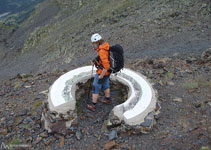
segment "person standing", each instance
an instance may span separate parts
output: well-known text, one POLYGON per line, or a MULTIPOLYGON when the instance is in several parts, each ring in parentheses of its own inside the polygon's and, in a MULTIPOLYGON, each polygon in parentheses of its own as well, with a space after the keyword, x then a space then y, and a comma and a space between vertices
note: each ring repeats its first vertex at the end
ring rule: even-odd
POLYGON ((103 103, 109 104, 111 103, 110 94, 110 74, 109 70, 110 66, 109 57, 109 49, 110 47, 108 42, 105 42, 101 35, 100 35, 97 33, 96 33, 91 36, 91 41, 95 51, 96 51, 98 55, 95 59, 91 61, 92 66, 96 65, 95 66, 97 69, 96 74, 94 78, 92 90, 92 102, 87 104, 87 108, 93 111, 97 110, 96 109, 96 104, 98 100, 100 91, 103 87, 103 90, 105 94, 105 98, 100 98, 100 101, 103 103))

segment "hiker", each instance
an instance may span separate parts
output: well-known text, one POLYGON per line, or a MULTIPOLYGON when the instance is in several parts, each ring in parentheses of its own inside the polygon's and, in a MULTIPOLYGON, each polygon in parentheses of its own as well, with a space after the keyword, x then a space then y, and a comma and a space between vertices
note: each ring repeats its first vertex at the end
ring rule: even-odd
POLYGON ((93 111, 95 111, 96 107, 96 105, 99 95, 101 89, 103 88, 105 94, 105 98, 100 98, 100 101, 103 103, 109 104, 111 103, 110 94, 110 82, 109 78, 110 76, 110 72, 108 71, 110 67, 109 58, 109 47, 110 49, 109 43, 105 42, 101 35, 98 34, 98 33, 91 35, 91 41, 95 51, 99 54, 98 55, 95 59, 91 61, 92 66, 93 68, 94 64, 97 69, 96 74, 94 78, 92 92, 92 102, 87 104, 87 108, 93 111))

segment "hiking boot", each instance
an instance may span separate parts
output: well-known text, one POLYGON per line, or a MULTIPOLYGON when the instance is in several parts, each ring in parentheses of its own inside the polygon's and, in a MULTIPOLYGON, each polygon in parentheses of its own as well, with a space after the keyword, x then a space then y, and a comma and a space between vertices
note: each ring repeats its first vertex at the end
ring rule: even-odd
POLYGON ((95 111, 96 110, 96 106, 93 104, 87 104, 87 108, 92 111, 95 111))
POLYGON ((111 99, 107 100, 108 99, 99 98, 100 102, 107 104, 111 104, 112 100, 111 102, 111 99))

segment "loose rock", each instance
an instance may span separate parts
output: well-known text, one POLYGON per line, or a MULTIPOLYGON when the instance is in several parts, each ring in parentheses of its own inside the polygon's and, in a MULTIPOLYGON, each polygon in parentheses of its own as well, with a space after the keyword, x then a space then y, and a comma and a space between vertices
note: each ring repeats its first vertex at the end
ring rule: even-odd
POLYGON ((173 100, 173 101, 178 102, 182 102, 183 101, 182 98, 176 98, 174 99, 173 100))
POLYGON ((82 139, 82 135, 80 131, 78 131, 77 130, 76 135, 77 140, 81 140, 82 139))
POLYGON ((105 144, 104 145, 104 149, 107 150, 111 149, 115 147, 117 145, 115 141, 111 141, 105 144))
POLYGON ((48 137, 48 133, 46 132, 44 132, 40 134, 40 137, 47 138, 48 137))
POLYGON ((116 130, 112 130, 109 135, 109 140, 113 140, 117 138, 118 136, 117 135, 117 131, 116 130))
POLYGON ((7 135, 8 133, 7 129, 1 129, 0 132, 1 135, 7 135))
POLYGON ((43 143, 47 146, 54 140, 51 138, 45 142, 43 143))
POLYGON ((60 138, 60 144, 58 145, 63 146, 64 144, 64 137, 62 135, 60 138))

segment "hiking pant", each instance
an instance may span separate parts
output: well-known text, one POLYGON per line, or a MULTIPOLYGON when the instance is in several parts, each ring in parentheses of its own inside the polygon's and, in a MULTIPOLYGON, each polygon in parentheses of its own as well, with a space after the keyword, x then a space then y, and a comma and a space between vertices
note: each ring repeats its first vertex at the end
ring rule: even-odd
POLYGON ((109 79, 110 75, 104 76, 103 79, 99 79, 99 74, 96 74, 94 79, 92 91, 93 94, 99 94, 102 87, 104 91, 109 88, 110 88, 110 80, 109 79))

